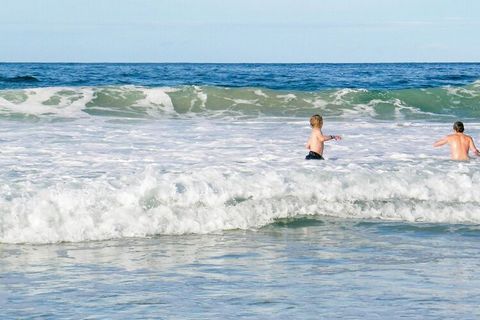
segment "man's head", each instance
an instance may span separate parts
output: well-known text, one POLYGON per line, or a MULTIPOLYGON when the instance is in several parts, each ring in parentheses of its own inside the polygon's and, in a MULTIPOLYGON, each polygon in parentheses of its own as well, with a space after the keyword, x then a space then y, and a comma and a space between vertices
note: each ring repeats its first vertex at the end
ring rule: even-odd
POLYGON ((453 128, 455 132, 460 132, 461 134, 464 130, 464 126, 462 122, 458 121, 453 124, 453 128))
POLYGON ((312 128, 321 128, 323 125, 323 119, 320 115, 316 114, 316 115, 311 116, 310 120, 310 124, 312 128))

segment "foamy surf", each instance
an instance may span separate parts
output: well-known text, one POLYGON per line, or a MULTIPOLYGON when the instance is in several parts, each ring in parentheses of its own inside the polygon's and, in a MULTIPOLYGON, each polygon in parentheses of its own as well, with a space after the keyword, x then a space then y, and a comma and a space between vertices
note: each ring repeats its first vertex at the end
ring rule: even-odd
MULTIPOLYGON (((410 122, 394 123, 372 122, 325 122, 325 133, 341 133, 345 138, 340 142, 327 144, 325 154, 327 160, 322 162, 305 161, 303 145, 310 130, 304 120, 261 119, 248 121, 202 120, 166 120, 135 123, 113 122, 99 118, 55 123, 30 123, 5 122, 2 134, 2 185, 0 189, 0 243, 38 243, 71 242, 165 235, 216 233, 234 229, 259 229, 283 218, 300 218, 309 216, 438 223, 480 224, 479 160, 474 159, 465 163, 448 162, 448 150, 430 148, 434 136, 441 136, 447 129, 443 123, 410 122)), ((475 135, 480 132, 480 124, 469 124, 470 132, 475 135)))
POLYGON ((236 229, 257 229, 272 223, 277 219, 301 217, 309 215, 364 219, 377 219, 399 221, 441 223, 480 223, 480 190, 474 186, 480 183, 479 172, 450 173, 446 178, 435 172, 404 168, 389 174, 358 168, 353 172, 321 172, 317 170, 277 171, 247 173, 207 169, 194 172, 160 174, 151 168, 138 177, 113 182, 104 177, 78 183, 60 183, 44 188, 31 183, 18 184, 1 190, 0 243, 47 243, 69 241, 75 242, 130 237, 197 233, 201 234, 236 229))

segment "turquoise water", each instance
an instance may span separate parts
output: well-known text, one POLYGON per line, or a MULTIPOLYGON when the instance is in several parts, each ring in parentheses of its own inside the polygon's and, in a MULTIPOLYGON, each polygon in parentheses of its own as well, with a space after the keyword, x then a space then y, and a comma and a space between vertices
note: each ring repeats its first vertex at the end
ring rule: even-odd
POLYGON ((336 120, 368 119, 389 121, 407 120, 454 121, 459 118, 465 121, 476 121, 480 115, 480 81, 465 86, 451 87, 380 90, 354 89, 348 88, 313 91, 275 90, 264 88, 243 88, 200 86, 159 87, 152 88, 141 86, 71 87, 56 87, 0 90, 0 117, 15 120, 35 120, 64 118, 71 119, 93 116, 151 119, 192 118, 202 117, 215 118, 252 119, 264 117, 288 117, 307 118, 315 112, 336 120))
POLYGON ((214 319, 221 318, 276 319, 399 319, 474 319, 479 317, 480 179, 480 158, 464 162, 450 162, 448 148, 433 148, 434 141, 451 132, 453 121, 464 120, 467 133, 480 145, 480 64, 311 64, 303 65, 211 64, 0 64, 0 319, 214 319), (315 112, 324 115, 324 134, 341 134, 342 141, 325 143, 325 161, 305 161, 305 142, 310 132, 308 117, 315 112))

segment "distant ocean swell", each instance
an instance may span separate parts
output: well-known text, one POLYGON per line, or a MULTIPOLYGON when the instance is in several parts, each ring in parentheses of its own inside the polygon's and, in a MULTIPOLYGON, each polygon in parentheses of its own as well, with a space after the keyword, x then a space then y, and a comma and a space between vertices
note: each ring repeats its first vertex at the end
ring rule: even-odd
POLYGON ((10 77, 0 76, 0 82, 9 83, 26 83, 39 82, 39 78, 38 80, 36 77, 28 75, 25 75, 21 76, 12 76, 10 77))
POLYGON ((480 223, 480 189, 473 187, 480 185, 480 173, 473 168, 441 175, 438 169, 426 170, 405 167, 383 174, 371 169, 359 167, 345 172, 326 170, 311 172, 308 168, 271 172, 267 175, 260 171, 245 172, 208 168, 197 170, 193 172, 159 173, 149 167, 137 176, 120 179, 110 179, 99 177, 79 184, 66 182, 46 187, 30 182, 20 182, 4 185, 0 191, 0 243, 49 243, 54 242, 100 240, 125 237, 142 237, 163 234, 180 234, 218 232, 223 230, 259 228, 283 218, 299 219, 308 215, 321 215, 352 218, 442 223, 480 223))
POLYGON ((314 113, 320 113, 328 117, 347 118, 369 118, 381 120, 407 119, 412 120, 450 120, 454 118, 473 119, 480 117, 480 80, 469 85, 456 87, 450 87, 385 90, 348 89, 326 90, 311 92, 274 90, 262 88, 245 88, 202 86, 188 86, 155 88, 136 86, 64 87, 0 90, 0 117, 12 119, 36 119, 52 117, 65 117, 70 118, 94 116, 103 116, 137 118, 189 117, 193 116, 218 117, 306 117, 314 113))

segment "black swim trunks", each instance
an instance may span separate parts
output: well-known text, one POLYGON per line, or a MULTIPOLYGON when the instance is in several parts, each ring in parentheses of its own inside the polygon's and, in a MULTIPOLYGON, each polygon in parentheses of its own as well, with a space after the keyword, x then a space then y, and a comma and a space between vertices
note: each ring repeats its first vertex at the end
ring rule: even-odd
POLYGON ((304 158, 307 160, 324 160, 324 158, 319 154, 315 152, 311 151, 310 151, 308 155, 304 158))

